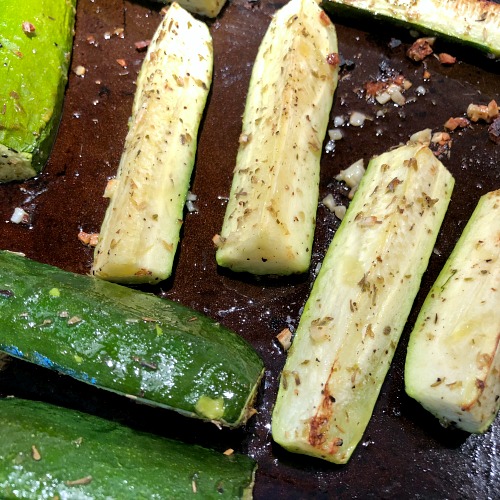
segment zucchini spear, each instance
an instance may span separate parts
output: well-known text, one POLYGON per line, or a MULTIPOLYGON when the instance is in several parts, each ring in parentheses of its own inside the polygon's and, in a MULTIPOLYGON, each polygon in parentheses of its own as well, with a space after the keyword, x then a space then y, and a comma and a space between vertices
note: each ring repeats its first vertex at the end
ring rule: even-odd
POLYGON ((206 25, 195 18, 174 2, 153 37, 138 77, 130 127, 126 140, 116 179, 107 186, 105 194, 110 200, 101 229, 94 255, 93 274, 102 279, 125 283, 153 283, 168 278, 171 274, 183 219, 183 212, 195 159, 198 130, 211 83, 213 62, 212 39, 206 25))
POLYGON ((372 159, 342 222, 332 241, 306 304, 282 373, 276 404, 272 416, 272 434, 275 441, 290 451, 314 456, 339 464, 347 462, 365 430, 419 286, 450 199, 454 179, 426 145, 408 144, 372 159))
POLYGON ((323 0, 322 4, 325 9, 334 15, 338 12, 347 11, 358 12, 388 19, 396 22, 403 23, 432 34, 440 34, 460 42, 473 45, 485 52, 500 57, 500 4, 487 0, 323 0))
POLYGON ((443 423, 474 433, 485 432, 494 419, 500 408, 500 189, 482 196, 476 208, 453 251, 428 295, 420 312, 410 337, 405 368, 405 378, 406 392, 420 403, 443 423))
POLYGON ((240 337, 209 318, 177 303, 119 285, 87 276, 74 274, 4 251, 0 252, 0 350, 19 358, 60 372, 87 383, 157 406, 168 408, 186 415, 216 422, 229 427, 235 427, 245 422, 252 413, 252 405, 263 370, 262 361, 250 345, 240 337))
POLYGON ((225 455, 212 450, 144 433, 98 417, 40 402, 9 398, 0 400, 0 426, 2 433, 0 444, 0 494, 2 498, 47 499, 165 499, 196 497, 206 499, 251 499, 256 465, 254 460, 242 454, 225 455))
POLYGON ((62 112, 64 93, 67 81, 72 47, 76 0, 2 0, 0 8, 0 182, 23 180, 37 175, 45 165, 54 143, 62 112))
POLYGON ((310 263, 318 199, 320 158, 332 102, 338 79, 338 51, 335 27, 314 0, 292 0, 275 14, 260 46, 253 68, 245 109, 239 147, 230 195, 220 236, 214 239, 218 247, 216 257, 218 264, 236 271, 245 271, 258 275, 272 274, 283 275, 305 272, 310 263))

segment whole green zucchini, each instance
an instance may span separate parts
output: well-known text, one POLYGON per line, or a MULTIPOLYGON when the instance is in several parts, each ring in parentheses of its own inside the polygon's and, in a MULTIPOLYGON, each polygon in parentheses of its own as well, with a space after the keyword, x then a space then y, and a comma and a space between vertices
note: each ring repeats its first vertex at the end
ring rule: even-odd
POLYGON ((53 146, 60 119, 73 39, 76 0, 2 0, 0 10, 0 182, 25 179, 37 175, 43 167, 53 146))
POLYGON ((196 497, 203 498, 251 498, 256 464, 250 457, 238 454, 228 456, 196 445, 191 445, 136 431, 122 425, 94 416, 40 402, 16 399, 2 399, 0 403, 0 425, 2 432, 0 443, 0 494, 3 498, 56 499, 155 499, 196 497))
POLYGON ((251 407, 263 370, 263 363, 251 346, 242 338, 205 316, 171 301, 88 276, 75 274, 33 261, 14 253, 0 250, 0 349, 14 356, 55 370, 96 386, 186 414, 233 427, 244 423, 251 412, 251 407))

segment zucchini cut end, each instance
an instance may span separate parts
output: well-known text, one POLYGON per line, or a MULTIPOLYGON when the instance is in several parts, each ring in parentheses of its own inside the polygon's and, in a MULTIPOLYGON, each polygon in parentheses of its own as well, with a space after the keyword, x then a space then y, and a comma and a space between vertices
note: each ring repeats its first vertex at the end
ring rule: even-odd
POLYGON ((4 145, 0 144, 0 183, 25 180, 36 176, 38 172, 35 169, 32 164, 32 155, 29 153, 18 152, 4 145))

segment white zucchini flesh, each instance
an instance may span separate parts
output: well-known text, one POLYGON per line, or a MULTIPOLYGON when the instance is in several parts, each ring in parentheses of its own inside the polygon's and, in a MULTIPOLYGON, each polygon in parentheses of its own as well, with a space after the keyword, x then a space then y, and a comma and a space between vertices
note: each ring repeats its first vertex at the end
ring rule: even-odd
POLYGON ((244 271, 258 275, 272 274, 283 275, 306 272, 310 264, 319 192, 319 175, 321 152, 338 78, 338 50, 335 26, 314 0, 291 0, 275 14, 261 43, 252 71, 243 119, 242 130, 230 194, 216 254, 218 264, 236 271, 244 271))
MULTIPOLYGON (((219 14, 226 2, 226 0, 178 0, 178 4, 191 13, 213 18, 215 18, 219 14)), ((170 3, 170 0, 155 0, 164 3, 170 3)))
POLYGON ((275 441, 290 451, 314 456, 339 464, 347 462, 364 433, 425 270, 450 199, 454 183, 453 177, 426 145, 408 144, 372 159, 342 222, 331 243, 305 306, 282 372, 278 394, 272 417, 272 434, 275 441))
POLYGON ((325 8, 334 12, 336 4, 356 9, 375 15, 410 24, 417 28, 450 37, 462 42, 473 44, 482 50, 495 56, 500 56, 500 5, 492 1, 464 0, 324 0, 325 8))
POLYGON ((405 368, 405 391, 446 425, 452 425, 471 433, 481 433, 487 430, 500 409, 500 189, 482 196, 459 240, 424 302, 410 337, 405 368))
POLYGON ((152 283, 168 278, 172 271, 173 263, 180 236, 184 208, 196 155, 197 135, 212 79, 213 63, 212 40, 208 28, 177 4, 173 3, 155 33, 138 76, 130 124, 116 178, 108 184, 105 194, 110 200, 101 229, 94 256, 93 274, 103 279, 125 283, 152 283))

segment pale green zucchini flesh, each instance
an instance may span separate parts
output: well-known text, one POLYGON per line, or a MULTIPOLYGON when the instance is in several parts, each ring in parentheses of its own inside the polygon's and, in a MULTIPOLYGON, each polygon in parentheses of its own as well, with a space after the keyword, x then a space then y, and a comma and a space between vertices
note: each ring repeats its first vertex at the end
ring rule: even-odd
POLYGON ((118 423, 80 412, 40 402, 9 398, 0 400, 0 426, 2 433, 0 444, 0 495, 2 499, 20 498, 38 500, 73 499, 98 500, 174 499, 190 497, 208 499, 251 499, 256 465, 254 460, 242 454, 227 456, 220 452, 137 431, 118 423))
POLYGON ((37 175, 45 165, 53 146, 61 117, 72 47, 76 0, 2 0, 0 7, 0 182, 23 180, 37 175))
MULTIPOLYGON (((178 0, 178 4, 185 9, 191 13, 211 18, 216 18, 226 3, 227 0, 178 0)), ((166 0, 154 0, 159 2, 168 4, 172 1, 166 0)))
POLYGON ((481 433, 487 430, 500 409, 500 189, 484 195, 479 202, 459 240, 424 302, 410 337, 405 368, 405 391, 439 419, 444 426, 451 425, 471 433, 481 433))
POLYGON ((229 199, 220 236, 216 239, 217 249, 216 258, 219 265, 235 271, 244 271, 258 275, 287 275, 307 271, 310 264, 318 198, 320 159, 330 111, 338 79, 338 51, 335 27, 314 0, 292 0, 275 14, 261 43, 253 68, 245 108, 238 152, 229 199))
POLYGON ((275 441, 290 451, 310 455, 341 464, 347 462, 364 433, 425 270, 449 202, 454 182, 451 175, 426 145, 409 143, 372 159, 343 220, 331 243, 304 309, 283 369, 276 403, 272 417, 272 434, 275 441))
POLYGON ((150 44, 138 78, 130 125, 116 178, 107 185, 105 196, 111 198, 102 225, 94 256, 93 274, 99 278, 122 283, 154 283, 167 278, 171 275, 183 218, 183 213, 195 160, 198 131, 211 83, 213 67, 212 39, 207 27, 174 2, 157 30, 150 44))
POLYGON ((491 1, 475 0, 323 0, 322 4, 327 11, 334 15, 345 11, 371 15, 407 25, 431 34, 443 35, 452 40, 473 45, 485 52, 494 56, 500 56, 500 4, 491 1))

